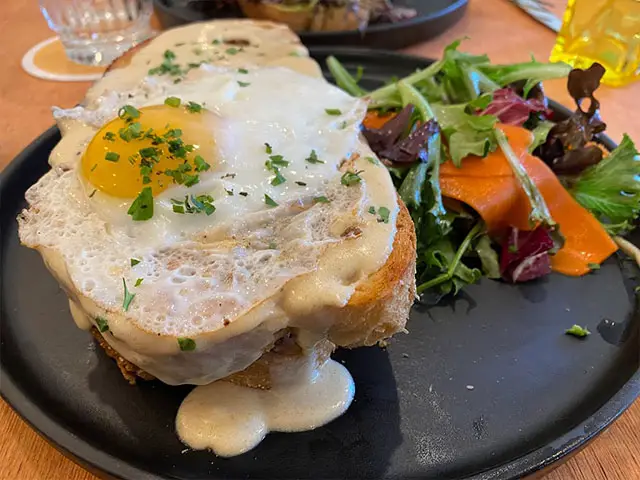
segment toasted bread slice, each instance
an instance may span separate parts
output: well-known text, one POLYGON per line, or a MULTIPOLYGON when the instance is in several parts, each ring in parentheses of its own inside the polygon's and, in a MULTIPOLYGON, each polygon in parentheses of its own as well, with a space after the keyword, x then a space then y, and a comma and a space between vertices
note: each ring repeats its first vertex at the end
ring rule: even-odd
MULTIPOLYGON (((398 196, 399 211, 396 222, 396 231, 392 250, 385 264, 380 269, 358 284, 354 293, 344 308, 328 308, 326 314, 335 318, 334 326, 328 331, 328 339, 320 341, 309 351, 304 352, 300 349, 281 349, 277 338, 270 350, 265 352, 260 358, 243 371, 231 375, 225 379, 237 384, 255 388, 270 388, 272 383, 271 374, 273 364, 300 362, 305 355, 313 355, 316 367, 322 365, 329 357, 335 346, 350 348, 372 345, 387 339, 397 332, 403 332, 415 295, 416 240, 415 231, 409 212, 398 196)), ((134 383, 136 377, 148 380, 153 377, 122 357, 102 339, 99 332, 92 332, 109 356, 116 360, 124 376, 130 383, 134 383)), ((117 59, 108 67, 107 72, 123 68, 130 64, 133 57, 152 40, 147 40, 133 48, 117 59)))

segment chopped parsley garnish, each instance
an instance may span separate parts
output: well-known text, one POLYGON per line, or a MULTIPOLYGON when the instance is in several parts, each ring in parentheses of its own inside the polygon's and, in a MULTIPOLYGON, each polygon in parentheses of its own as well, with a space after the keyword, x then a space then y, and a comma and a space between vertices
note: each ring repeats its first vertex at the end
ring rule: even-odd
POLYGON ((136 294, 131 294, 128 289, 127 286, 125 279, 123 278, 124 295, 123 304, 123 309, 124 311, 128 311, 131 303, 133 300, 136 294))
POLYGON ((181 104, 181 99, 177 97, 171 96, 172 97, 167 97, 164 102, 165 105, 176 108, 180 106, 181 104))
POLYGON ((89 196, 89 198, 93 198, 93 197, 97 191, 97 189, 94 189, 89 196))
POLYGON ((342 175, 341 179, 341 183, 346 186, 351 186, 360 183, 362 179, 361 180, 360 174, 363 171, 353 172, 347 171, 342 175))
POLYGON ((134 138, 138 139, 141 135, 141 124, 138 122, 133 122, 123 128, 119 129, 119 134, 120 138, 126 142, 130 142, 134 138))
POLYGON ((319 197, 314 197, 313 200, 314 203, 330 203, 329 199, 325 196, 317 196, 319 197))
POLYGON ((195 167, 198 172, 206 171, 210 169, 210 164, 205 161, 200 155, 196 155, 194 158, 195 167))
POLYGON ((250 72, 247 69, 243 68, 239 68, 238 71, 238 73, 244 74, 248 74, 250 72))
POLYGON ((231 55, 235 55, 240 52, 240 49, 233 47, 231 47, 226 50, 227 55, 228 54, 231 55))
POLYGON ((378 214, 379 216, 378 221, 382 223, 389 224, 390 210, 386 207, 383 206, 378 209, 378 214))
POLYGON ((368 210, 369 213, 373 215, 377 214, 376 213, 376 210, 374 206, 370 206, 368 210))
POLYGON ((365 157, 365 159, 372 164, 376 165, 380 165, 380 164, 379 160, 374 157, 370 156, 365 157))
POLYGON ((222 42, 218 39, 213 39, 211 43, 214 45, 218 45, 222 42))
POLYGON ((120 156, 118 153, 114 152, 107 152, 105 155, 105 160, 112 162, 116 162, 119 160, 120 156))
POLYGON ((149 158, 157 158, 161 152, 162 151, 160 151, 154 147, 147 147, 140 149, 138 152, 142 158, 146 159, 149 158))
POLYGON ((95 319, 98 330, 101 334, 109 330, 108 322, 104 317, 98 316, 95 319))
POLYGON ((577 324, 572 326, 572 327, 565 331, 565 334, 574 336, 578 338, 583 338, 591 334, 591 333, 586 327, 582 327, 577 324))
POLYGON ((248 82, 237 81, 238 85, 241 87, 246 87, 250 85, 250 83, 248 82))
POLYGON ((273 200, 269 195, 265 194, 264 195, 264 200, 265 204, 271 207, 277 207, 278 205, 278 203, 273 200))
POLYGON ((172 76, 176 76, 181 74, 182 70, 178 64, 173 62, 176 57, 175 53, 170 50, 165 50, 164 55, 164 59, 162 63, 158 66, 150 69, 148 72, 149 75, 161 75, 168 74, 172 76))
POLYGON ((226 192, 228 196, 232 196, 234 195, 234 191, 233 190, 225 189, 225 193, 226 192))
POLYGON ((278 249, 277 248, 277 244, 274 242, 269 242, 268 248, 272 250, 278 249))
POLYGON ((194 340, 190 338, 186 337, 178 337, 177 340, 179 347, 181 351, 194 351, 196 348, 196 344, 194 340))
POLYGON ((328 115, 337 116, 341 115, 342 113, 340 109, 330 108, 326 108, 325 111, 328 115))
POLYGON ((130 105, 125 105, 119 109, 118 114, 119 117, 127 122, 131 122, 136 119, 140 117, 140 111, 134 107, 130 105))
POLYGON ((275 176, 270 182, 272 186, 277 186, 281 184, 286 182, 286 178, 280 173, 279 169, 275 168, 275 176))
POLYGON ((96 164, 94 164, 92 168, 89 170, 92 172, 96 169, 98 165, 96 164))
POLYGON ((265 149, 266 153, 270 155, 271 154, 273 153, 273 150, 270 144, 269 143, 265 143, 265 149))
POLYGON ((300 186, 306 186, 308 185, 304 182, 300 181, 295 181, 296 184, 300 186))
POLYGON ((141 285, 144 279, 142 278, 138 278, 135 283, 134 286, 137 287, 141 285))
POLYGON ((305 159, 308 163, 315 164, 324 164, 325 162, 319 159, 315 150, 312 150, 309 156, 305 159))
POLYGON ((161 136, 165 139, 177 138, 181 137, 182 133, 182 129, 169 129, 161 136))
POLYGON ((106 132, 104 136, 103 137, 104 140, 109 141, 115 141, 115 134, 112 132, 106 132))
POLYGON ((130 262, 131 267, 132 267, 140 263, 140 260, 133 258, 132 259, 131 257, 130 262))
POLYGON ((346 128, 348 124, 347 121, 344 121, 340 123, 339 128, 341 130, 347 129, 346 128))
POLYGON ((144 221, 152 218, 154 208, 153 197, 151 187, 145 187, 131 205, 127 212, 131 216, 134 221, 144 221))
POLYGON ((285 167, 289 166, 289 163, 286 159, 285 161, 282 155, 272 155, 268 158, 270 159, 265 164, 269 170, 272 166, 285 167))
POLYGON ((190 101, 186 106, 187 111, 191 113, 197 113, 201 112, 203 106, 199 104, 194 102, 190 101))
POLYGON ((208 216, 214 213, 216 209, 213 203, 214 199, 209 195, 204 194, 197 196, 192 195, 190 196, 185 196, 184 201, 173 199, 171 199, 173 211, 180 214, 193 214, 204 213, 208 216))

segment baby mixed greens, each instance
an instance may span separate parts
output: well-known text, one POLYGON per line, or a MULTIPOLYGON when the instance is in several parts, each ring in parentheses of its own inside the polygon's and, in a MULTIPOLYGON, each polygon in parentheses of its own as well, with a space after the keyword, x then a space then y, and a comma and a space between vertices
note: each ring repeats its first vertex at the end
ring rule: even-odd
POLYGON ((366 91, 335 57, 329 57, 327 64, 337 84, 351 95, 365 98, 378 116, 390 115, 388 121, 378 128, 363 127, 363 133, 371 146, 389 169, 400 196, 410 211, 417 233, 417 289, 428 300, 438 300, 443 294, 454 293, 484 276, 522 282, 550 272, 548 257, 562 246, 561 226, 556 225, 541 193, 514 151, 498 123, 520 126, 531 130, 534 140, 529 149, 550 167, 577 202, 593 214, 610 234, 617 235, 633 229, 640 210, 640 163, 634 143, 626 136, 618 148, 604 158, 596 136, 606 128, 598 115, 599 104, 593 95, 604 71, 598 64, 587 70, 574 70, 564 63, 541 63, 535 60, 509 65, 493 65, 486 55, 473 55, 459 51, 460 40, 445 48, 442 58, 402 79, 394 79, 384 86, 373 91, 366 91), (440 166, 449 160, 459 168, 469 156, 485 157, 498 149, 502 151, 530 203, 529 222, 538 228, 514 238, 490 238, 481 217, 466 205, 441 196, 440 166), (568 77, 568 90, 576 102, 576 111, 566 120, 555 122, 540 83, 545 80, 568 77), (584 99, 591 101, 586 111, 581 108, 584 99))

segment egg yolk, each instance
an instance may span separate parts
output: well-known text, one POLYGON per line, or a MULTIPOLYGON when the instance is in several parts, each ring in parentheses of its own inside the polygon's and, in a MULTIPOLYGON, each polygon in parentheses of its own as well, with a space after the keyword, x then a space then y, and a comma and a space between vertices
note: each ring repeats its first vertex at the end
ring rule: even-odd
POLYGON ((214 162, 215 144, 213 134, 216 116, 208 110, 160 105, 137 109, 127 106, 120 110, 119 116, 102 127, 90 142, 81 160, 82 175, 98 190, 113 197, 126 198, 135 198, 144 187, 151 187, 154 196, 176 183, 192 186, 202 172, 208 170, 214 162))

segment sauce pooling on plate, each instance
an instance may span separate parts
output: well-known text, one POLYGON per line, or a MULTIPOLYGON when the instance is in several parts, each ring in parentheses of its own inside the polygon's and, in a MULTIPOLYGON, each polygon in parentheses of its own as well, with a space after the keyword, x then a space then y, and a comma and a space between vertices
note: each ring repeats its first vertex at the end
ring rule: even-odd
POLYGON ((326 424, 343 414, 351 404, 355 391, 353 380, 346 367, 330 359, 316 373, 300 372, 295 379, 275 385, 269 390, 259 390, 220 381, 196 388, 185 398, 178 411, 175 428, 181 440, 190 447, 197 450, 210 449, 219 456, 228 457, 245 453, 259 444, 270 431, 287 432, 297 432, 311 430, 326 424))

